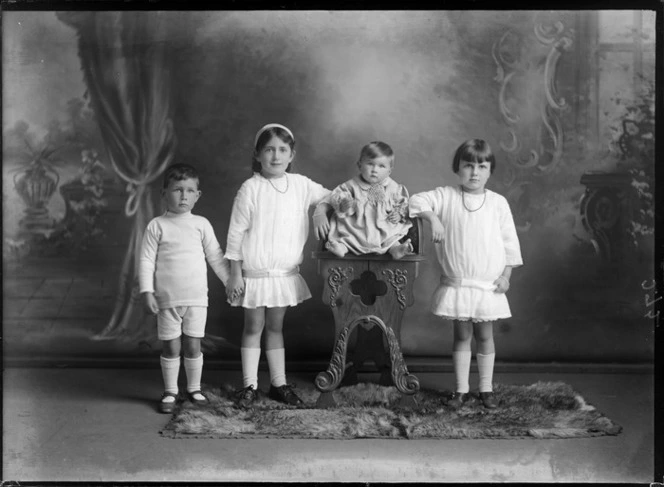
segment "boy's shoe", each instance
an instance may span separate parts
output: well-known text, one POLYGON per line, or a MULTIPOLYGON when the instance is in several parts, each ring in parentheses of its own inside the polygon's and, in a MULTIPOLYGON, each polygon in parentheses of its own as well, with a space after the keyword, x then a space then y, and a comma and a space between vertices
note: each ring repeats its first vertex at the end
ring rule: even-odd
POLYGON ((457 409, 470 399, 469 397, 469 393, 465 393, 455 392, 447 402, 447 406, 453 409, 457 409))
POLYGON ((257 392, 253 385, 250 385, 242 389, 236 390, 235 394, 237 406, 243 409, 247 409, 251 408, 253 404, 257 397, 257 392))
POLYGON ((294 391, 295 385, 286 384, 278 387, 271 385, 269 392, 269 398, 278 401, 285 403, 289 405, 298 406, 304 404, 302 400, 298 397, 294 391))
POLYGON ((493 392, 481 392, 480 391, 479 396, 485 408, 490 409, 494 409, 498 407, 498 403, 493 394, 493 392))
POLYGON ((188 392, 188 397, 191 402, 196 405, 203 405, 208 404, 208 400, 206 396, 199 390, 191 392, 188 392), (199 395, 204 397, 202 399, 195 397, 199 395))
POLYGON ((174 411, 177 399, 177 395, 173 393, 167 392, 163 392, 159 405, 159 409, 160 413, 166 414, 170 414, 174 411), (165 401, 163 400, 168 397, 171 397, 175 400, 171 401, 165 401))

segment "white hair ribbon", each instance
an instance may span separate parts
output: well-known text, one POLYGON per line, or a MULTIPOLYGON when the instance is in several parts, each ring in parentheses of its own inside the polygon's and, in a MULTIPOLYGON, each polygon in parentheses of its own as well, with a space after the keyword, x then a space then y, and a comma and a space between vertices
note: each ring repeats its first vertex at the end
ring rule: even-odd
POLYGON ((255 137, 254 145, 254 149, 255 148, 259 138, 262 134, 265 131, 271 128, 280 128, 284 130, 290 135, 294 142, 295 138, 291 130, 284 126, 280 124, 276 123, 269 123, 262 127, 257 133, 255 137))

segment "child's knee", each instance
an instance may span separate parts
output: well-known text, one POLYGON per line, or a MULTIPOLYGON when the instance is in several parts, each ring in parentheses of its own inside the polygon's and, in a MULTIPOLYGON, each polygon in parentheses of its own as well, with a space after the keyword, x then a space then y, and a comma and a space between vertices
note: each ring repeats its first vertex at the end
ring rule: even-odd
POLYGON ((169 340, 164 340, 162 343, 162 351, 161 355, 166 358, 176 358, 180 356, 181 350, 181 346, 180 337, 169 340))
POLYGON ((190 337, 192 336, 183 335, 183 342, 184 356, 187 358, 197 358, 201 353, 201 338, 197 337, 190 337))

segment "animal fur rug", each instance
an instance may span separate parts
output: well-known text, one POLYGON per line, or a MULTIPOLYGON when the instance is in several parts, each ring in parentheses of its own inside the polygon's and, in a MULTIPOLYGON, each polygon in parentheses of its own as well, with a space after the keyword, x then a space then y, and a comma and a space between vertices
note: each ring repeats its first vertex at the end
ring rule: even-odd
POLYGON ((246 411, 235 408, 233 400, 233 389, 226 384, 222 388, 204 387, 203 391, 209 399, 209 405, 196 406, 188 401, 179 400, 172 418, 160 434, 173 438, 283 438, 328 439, 377 438, 386 439, 460 439, 571 438, 618 435, 622 428, 600 413, 567 384, 560 382, 538 382, 529 386, 497 384, 493 390, 499 405, 497 409, 489 410, 483 407, 477 396, 455 411, 445 405, 451 393, 431 390, 420 390, 415 395, 415 404, 405 408, 400 401, 403 396, 396 388, 369 383, 362 383, 337 389, 333 393, 337 406, 319 410, 315 406, 319 393, 312 385, 295 389, 306 404, 302 407, 288 406, 270 399, 261 391, 252 409, 246 411))

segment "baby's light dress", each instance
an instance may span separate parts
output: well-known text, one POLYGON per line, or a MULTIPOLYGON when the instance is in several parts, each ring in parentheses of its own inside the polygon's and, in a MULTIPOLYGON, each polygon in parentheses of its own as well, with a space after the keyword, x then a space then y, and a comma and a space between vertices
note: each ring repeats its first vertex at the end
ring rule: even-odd
MULTIPOLYGON (((293 306, 311 297, 307 284, 299 273, 299 267, 303 259, 303 249, 309 234, 309 210, 331 192, 319 184, 302 175, 286 173, 289 188, 283 193, 278 191, 259 173, 255 173, 252 177, 244 182, 235 197, 229 226, 225 258, 229 260, 241 260, 243 272, 265 274, 265 277, 245 277, 245 292, 239 300, 233 301, 230 305, 248 308, 293 306)), ((279 184, 279 189, 283 188, 284 184, 279 184)))
POLYGON ((433 211, 440 219, 444 229, 443 241, 434 245, 442 271, 441 282, 433 293, 431 310, 434 314, 449 319, 480 321, 491 321, 511 317, 511 311, 505 293, 496 293, 494 282, 502 273, 506 265, 518 266, 523 264, 518 237, 508 202, 503 196, 487 189, 484 203, 485 194, 462 193, 461 186, 449 186, 413 195, 409 202, 411 218, 425 211, 433 211), (463 198, 470 210, 480 209, 471 212, 464 207, 463 198))
POLYGON ((389 177, 380 183, 371 185, 357 176, 335 188, 326 200, 333 207, 335 211, 330 220, 330 229, 327 242, 339 242, 343 244, 353 253, 358 255, 371 253, 384 254, 398 241, 407 234, 409 229, 413 225, 407 219, 408 193, 406 188, 389 177), (353 201, 351 208, 345 212, 341 212, 339 206, 343 199, 349 199, 353 201), (388 217, 393 211, 399 214, 399 221, 395 223, 389 222, 388 217))

